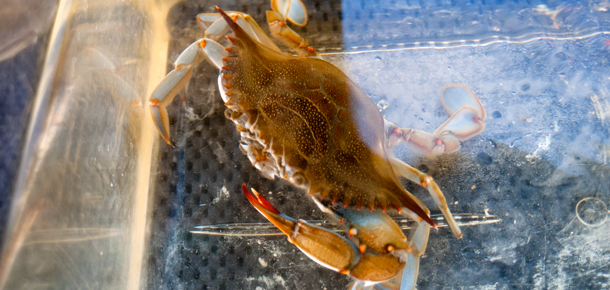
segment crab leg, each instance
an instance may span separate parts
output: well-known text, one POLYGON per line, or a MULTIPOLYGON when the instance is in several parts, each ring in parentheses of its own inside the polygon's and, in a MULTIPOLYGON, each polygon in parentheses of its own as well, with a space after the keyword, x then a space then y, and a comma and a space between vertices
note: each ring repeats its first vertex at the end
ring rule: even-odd
MULTIPOLYGON (((154 121, 164 140, 171 145, 168 114, 166 108, 177 94, 181 94, 182 100, 185 103, 185 96, 194 68, 204 59, 206 59, 220 70, 223 64, 222 59, 228 56, 223 46, 218 43, 222 36, 228 35, 229 29, 227 22, 221 17, 219 13, 204 13, 197 16, 198 23, 206 32, 205 37, 194 42, 186 49, 182 52, 174 64, 175 68, 170 72, 166 76, 154 90, 149 100, 154 121)), ((280 52, 280 50, 262 30, 249 15, 239 12, 230 12, 232 19, 250 35, 264 45, 273 50, 280 52)), ((293 14, 298 14, 299 9, 294 8, 296 12, 290 12, 293 14)), ((300 7, 298 4, 293 7, 300 7)))
POLYGON ((288 46, 296 51, 299 56, 304 57, 320 57, 313 47, 311 47, 307 41, 292 29, 285 24, 287 20, 298 26, 305 26, 308 20, 305 5, 299 0, 272 0, 271 6, 273 11, 267 11, 267 19, 270 31, 273 36, 283 41, 288 46))
MULTIPOLYGON (((253 20, 251 16, 241 12, 229 11, 227 14, 231 16, 234 21, 239 25, 254 39, 271 49, 277 52, 282 52, 277 46, 264 32, 257 23, 253 20)), ((221 37, 228 34, 229 30, 229 26, 219 13, 203 13, 196 16, 199 24, 206 32, 205 38, 207 38, 219 41, 221 37)))
MULTIPOLYGON (((372 287, 370 282, 362 281, 356 282, 351 289, 354 290, 368 289, 391 290, 410 290, 415 288, 418 274, 420 257, 425 253, 430 229, 430 225, 425 222, 419 222, 417 226, 410 231, 411 235, 408 244, 403 251, 398 251, 401 263, 405 263, 405 267, 393 278, 375 285, 372 287)), ((376 233, 381 241, 388 238, 389 223, 386 223, 381 226, 371 227, 379 222, 369 223, 370 230, 375 229, 376 233)), ((354 226, 355 222, 362 219, 375 221, 376 219, 367 218, 366 210, 358 214, 363 216, 359 218, 351 216, 352 220, 345 219, 351 223, 350 228, 354 226)), ((358 237, 362 244, 368 245, 367 240, 360 237, 358 237)), ((418 216, 414 213, 407 214, 417 221, 418 216)), ((356 225, 358 230, 358 235, 363 229, 363 225, 356 225)), ((341 215, 340 211, 335 213, 339 218, 341 215)))
POLYGON ((280 212, 274 207, 256 191, 253 189, 253 194, 248 191, 244 184, 242 188, 247 198, 254 207, 280 230, 288 236, 288 241, 292 243, 312 259, 322 265, 338 272, 343 272, 348 271, 356 263, 360 260, 361 256, 358 248, 352 242, 337 234, 320 227, 312 225, 302 220, 295 220, 280 212))
POLYGON ((272 0, 271 3, 272 10, 280 14, 283 18, 288 20, 292 23, 296 25, 301 27, 306 25, 308 21, 306 10, 304 3, 300 0, 272 0))
POLYGON ((228 55, 223 46, 212 40, 203 38, 194 42, 181 53, 174 63, 175 68, 167 74, 163 80, 157 86, 149 98, 149 102, 153 119, 164 140, 171 145, 167 108, 177 94, 181 93, 183 102, 185 102, 184 95, 188 88, 188 85, 193 73, 193 68, 201 62, 206 55, 210 59, 212 63, 220 69, 222 65, 222 59, 228 55))
MULTIPOLYGON (((405 268, 393 279, 379 284, 374 286, 375 289, 382 290, 410 290, 415 289, 419 268, 420 256, 413 255, 412 253, 409 253, 407 259, 405 268)), ((366 289, 368 288, 362 287, 360 288, 351 288, 355 290, 366 289)))
POLYGON ((396 158, 392 157, 390 161, 397 174, 398 174, 411 181, 419 184, 427 189, 437 206, 443 214, 452 232, 456 238, 461 238, 462 234, 449 209, 445 198, 442 192, 432 177, 418 170, 396 158))
POLYGON ((477 135, 484 129, 485 125, 483 121, 486 117, 486 112, 479 99, 471 90, 464 86, 459 84, 451 84, 444 87, 441 91, 441 99, 445 108, 452 116, 444 123, 432 134, 409 128, 398 128, 392 124, 388 124, 387 134, 389 142, 389 146, 392 147, 402 142, 407 143, 429 154, 434 154, 451 153, 460 149, 460 141, 465 141, 477 135))

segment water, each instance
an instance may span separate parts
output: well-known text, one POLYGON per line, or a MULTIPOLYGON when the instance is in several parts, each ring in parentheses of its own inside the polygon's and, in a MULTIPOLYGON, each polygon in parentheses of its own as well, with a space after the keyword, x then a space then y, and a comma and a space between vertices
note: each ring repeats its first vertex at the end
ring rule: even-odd
MULTIPOLYGON (((606 121, 609 82, 608 37, 606 6, 594 3, 553 5, 518 3, 399 3, 387 1, 311 1, 307 6, 313 13, 306 29, 297 29, 329 61, 342 69, 371 97, 388 120, 400 126, 431 132, 449 117, 440 103, 439 90, 448 83, 463 83, 477 94, 488 112, 487 127, 479 136, 463 143, 460 153, 432 159, 421 157, 405 147, 396 148, 395 155, 432 175, 443 189, 453 212, 466 213, 492 212, 502 218, 502 223, 464 228, 464 239, 457 240, 444 230, 431 233, 428 249, 422 260, 418 288, 460 287, 508 289, 516 285, 537 289, 557 288, 605 288, 608 284, 603 267, 608 264, 607 223, 592 227, 579 221, 576 208, 579 201, 592 197, 608 203, 607 163, 608 133, 606 121), (583 242, 592 242, 592 247, 580 247, 583 242), (579 257, 596 256, 592 261, 579 257)), ((321 268, 280 238, 244 238, 195 235, 180 244, 158 249, 172 259, 162 264, 177 278, 161 281, 149 281, 150 285, 179 285, 237 288, 338 289, 350 281, 346 277, 321 268)), ((303 200, 302 193, 283 182, 264 180, 232 146, 237 136, 218 111, 219 118, 210 117, 211 128, 200 133, 202 139, 188 137, 185 156, 200 154, 212 158, 191 160, 193 172, 186 172, 187 187, 200 202, 209 204, 224 186, 231 192, 231 199, 216 203, 214 207, 190 207, 191 202, 175 200, 174 206, 188 208, 189 216, 177 217, 185 225, 205 225, 263 221, 240 196, 239 185, 243 182, 264 192, 271 191, 270 201, 292 216, 309 219, 324 218, 314 206, 303 200), (211 149, 217 143, 208 136, 222 137, 223 155, 211 149), (232 160, 225 165, 227 154, 232 160), (239 164, 235 171, 231 162, 239 164)), ((171 20, 194 37, 197 33, 192 24, 176 12, 171 20)), ((235 6, 259 19, 264 18, 257 4, 236 2, 235 6)), ((422 189, 406 182, 405 187, 430 205, 430 200, 422 189)), ((197 125, 177 120, 176 130, 189 132, 197 125)), ((221 106, 192 98, 192 107, 203 102, 202 112, 221 106)), ((215 86, 212 71, 209 84, 207 78, 198 84, 204 92, 215 86)), ((200 11, 201 3, 192 2, 183 9, 192 14, 200 11)), ((600 222, 597 206, 594 213, 582 209, 584 217, 600 222)), ((192 39, 177 38, 174 55, 192 39)), ((170 198, 172 191, 162 190, 164 198, 170 198)), ((213 94, 204 94, 203 98, 218 98, 213 94)), ((181 110, 177 105, 174 112, 179 115, 181 110)), ((201 68, 207 74, 209 67, 201 68)))

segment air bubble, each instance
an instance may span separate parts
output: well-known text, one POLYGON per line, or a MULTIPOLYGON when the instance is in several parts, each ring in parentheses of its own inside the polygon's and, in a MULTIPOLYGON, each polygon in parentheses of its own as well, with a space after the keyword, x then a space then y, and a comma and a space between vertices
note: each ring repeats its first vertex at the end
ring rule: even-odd
POLYGON ((380 56, 376 56, 375 59, 377 61, 381 61, 382 59, 380 56))
POLYGON ((594 227, 602 225, 606 221, 608 214, 608 210, 604 202, 597 198, 590 197, 580 200, 576 206, 576 214, 581 223, 588 226, 594 227))

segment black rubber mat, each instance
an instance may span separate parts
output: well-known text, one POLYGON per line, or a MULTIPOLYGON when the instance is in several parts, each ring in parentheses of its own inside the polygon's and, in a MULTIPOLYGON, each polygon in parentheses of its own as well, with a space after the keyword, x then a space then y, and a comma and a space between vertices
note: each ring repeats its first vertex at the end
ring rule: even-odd
MULTIPOLYGON (((602 289, 608 287, 607 265, 598 269, 610 260, 607 248, 595 249, 596 261, 581 261, 579 257, 567 257, 565 231, 576 226, 574 210, 580 200, 591 196, 608 203, 608 167, 599 161, 567 152, 566 143, 530 163, 535 145, 519 147, 519 136, 544 135, 546 129, 515 129, 515 126, 530 126, 527 117, 508 109, 500 98, 527 103, 540 94, 553 100, 546 108, 566 117, 560 119, 564 140, 576 140, 584 126, 601 140, 601 144, 608 144, 608 125, 590 116, 585 105, 562 104, 556 97, 557 91, 536 87, 544 73, 563 74, 566 79, 578 69, 590 71, 585 76, 609 70, 608 51, 603 48, 608 34, 600 34, 577 43, 548 45, 543 38, 510 46, 511 40, 518 41, 525 35, 573 33, 579 35, 608 30, 610 16, 595 10, 595 4, 564 4, 547 1, 313 1, 305 0, 309 14, 309 26, 294 29, 308 39, 311 45, 326 53, 372 50, 387 51, 405 48, 456 47, 460 45, 474 45, 463 50, 476 58, 486 58, 501 50, 523 55, 523 62, 510 67, 511 72, 493 72, 494 76, 502 75, 512 79, 512 72, 521 71, 533 78, 531 82, 521 81, 517 89, 502 88, 502 79, 477 78, 498 87, 494 101, 489 95, 495 91, 480 89, 489 94, 482 96, 488 111, 487 129, 483 134, 464 143, 462 152, 431 159, 415 157, 398 151, 397 155, 434 177, 443 190, 454 213, 482 213, 487 209, 503 218, 502 223, 464 228, 464 239, 457 240, 446 230, 432 231, 427 251, 421 261, 418 289, 458 288, 487 289, 553 289, 560 284, 569 289, 602 289), (589 58, 569 59, 585 47, 595 47, 589 58), (561 166, 567 162, 579 163, 580 172, 565 172, 561 166), (562 58, 556 66, 540 67, 539 61, 562 58), (555 14, 554 18, 534 10, 540 5, 555 14), (589 279, 585 271, 606 272, 589 279)), ((287 215, 307 219, 325 219, 305 193, 282 180, 268 180, 255 170, 239 149, 239 136, 234 125, 224 117, 224 107, 218 92, 216 69, 205 63, 195 71, 185 107, 177 99, 170 109, 172 134, 177 148, 158 142, 159 159, 153 173, 154 213, 150 228, 153 233, 149 248, 147 284, 148 289, 343 289, 350 279, 316 264, 281 237, 233 237, 194 235, 188 232, 198 225, 266 221, 242 196, 242 182, 263 192, 274 192, 267 199, 287 215)), ((251 14, 266 31, 264 14, 270 4, 266 1, 189 1, 178 4, 172 9, 167 22, 173 37, 167 71, 172 69, 171 63, 185 47, 203 35, 195 20, 197 13, 212 12, 214 5, 251 14)), ((405 183, 405 187, 419 197, 437 213, 429 196, 415 184, 405 183)), ((347 68, 357 82, 371 67, 347 68)), ((338 66, 345 59, 358 56, 324 56, 338 66)), ((443 116, 442 107, 437 103, 432 114, 443 116)), ((405 114, 416 120, 420 111, 405 114)), ((436 50, 427 49, 425 54, 433 56, 436 50)), ((365 83, 366 92, 374 83, 365 83)), ((376 103, 381 97, 370 94, 376 103)), ((601 88, 608 82, 600 79, 601 88)))

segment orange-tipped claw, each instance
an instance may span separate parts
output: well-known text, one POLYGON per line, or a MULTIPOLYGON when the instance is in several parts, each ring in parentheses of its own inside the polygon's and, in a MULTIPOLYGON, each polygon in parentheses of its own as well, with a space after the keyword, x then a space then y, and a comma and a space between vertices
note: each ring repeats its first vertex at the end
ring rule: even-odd
POLYGON ((261 195, 256 190, 252 189, 254 193, 254 194, 250 193, 247 188, 245 184, 242 184, 242 189, 245 195, 249 201, 253 204, 255 203, 261 206, 267 210, 275 214, 280 214, 282 213, 278 210, 272 205, 261 195))
POLYGON ((288 240, 295 245, 312 259, 320 264, 336 271, 348 269, 360 258, 360 249, 350 241, 339 235, 329 230, 316 226, 310 224, 301 220, 297 221, 281 213, 256 191, 252 190, 254 194, 250 193, 244 184, 242 187, 243 192, 252 205, 272 223, 288 236, 288 240))
POLYGON ((246 187, 243 183, 242 189, 246 197, 253 206, 264 216, 279 229, 290 238, 293 234, 293 230, 297 224, 295 220, 285 215, 280 212, 274 207, 263 197, 259 193, 254 190, 254 194, 250 193, 246 187))

